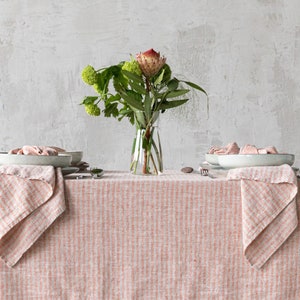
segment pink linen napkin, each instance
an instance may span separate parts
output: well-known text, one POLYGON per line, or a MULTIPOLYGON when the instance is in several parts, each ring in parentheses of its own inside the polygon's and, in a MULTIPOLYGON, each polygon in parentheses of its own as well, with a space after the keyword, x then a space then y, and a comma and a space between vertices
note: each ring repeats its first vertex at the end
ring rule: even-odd
POLYGON ((258 269, 262 267, 267 261, 287 239, 296 228, 298 224, 296 201, 295 197, 297 193, 297 178, 292 168, 288 165, 280 166, 254 167, 231 169, 228 173, 227 178, 231 180, 241 180, 242 214, 243 247, 245 256, 250 263, 252 265, 258 269))
POLYGON ((11 267, 15 265, 23 255, 45 231, 56 219, 60 215, 65 211, 64 186, 62 173, 60 168, 55 169, 53 166, 28 166, 6 165, 0 167, 0 256, 7 265, 11 267))

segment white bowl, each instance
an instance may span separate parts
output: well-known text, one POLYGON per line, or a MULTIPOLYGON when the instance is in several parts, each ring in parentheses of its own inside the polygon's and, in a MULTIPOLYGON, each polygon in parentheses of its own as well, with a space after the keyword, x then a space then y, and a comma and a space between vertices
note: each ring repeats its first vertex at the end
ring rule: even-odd
POLYGON ((10 164, 21 165, 51 165, 55 167, 66 167, 70 166, 71 160, 72 159, 71 155, 61 154, 57 156, 35 155, 23 155, 11 154, 3 153, 5 154, 0 154, 0 165, 10 164))
POLYGON ((219 165, 218 156, 217 154, 210 154, 206 153, 205 156, 205 160, 210 164, 215 165, 219 165))
POLYGON ((218 157, 219 165, 224 168, 228 169, 233 168, 245 167, 260 166, 278 166, 284 164, 293 165, 295 159, 295 155, 291 154, 251 154, 253 155, 247 154, 238 154, 234 155, 219 155, 218 157))
POLYGON ((77 163, 81 162, 83 155, 83 151, 64 151, 66 152, 62 152, 59 154, 64 154, 71 155, 72 159, 71 160, 71 164, 79 164, 77 163))

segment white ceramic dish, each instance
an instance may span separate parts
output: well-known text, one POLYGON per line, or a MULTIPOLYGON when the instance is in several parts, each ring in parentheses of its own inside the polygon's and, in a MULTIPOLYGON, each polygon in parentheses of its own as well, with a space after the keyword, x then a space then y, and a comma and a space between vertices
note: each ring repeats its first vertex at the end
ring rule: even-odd
POLYGON ((206 153, 205 156, 205 160, 210 164, 215 165, 219 165, 218 159, 218 155, 216 154, 210 154, 206 153))
POLYGON ((60 170, 62 170, 62 174, 65 175, 71 174, 75 173, 79 171, 79 168, 75 167, 64 167, 60 170))
POLYGON ((20 165, 51 165, 55 167, 69 167, 71 163, 71 159, 72 159, 71 155, 61 154, 57 156, 34 155, 20 155, 3 153, 1 154, 0 155, 0 165, 4 165, 6 164, 13 165, 11 164, 20 165))
POLYGON ((65 154, 70 155, 72 156, 71 163, 73 165, 75 165, 79 163, 80 162, 81 162, 83 156, 83 152, 81 151, 64 151, 66 152, 61 152, 61 154, 65 154))
POLYGON ((243 154, 237 154, 235 155, 218 155, 218 161, 220 166, 226 169, 243 167, 260 166, 278 166, 284 164, 293 165, 296 157, 292 154, 255 154, 251 155, 243 154))

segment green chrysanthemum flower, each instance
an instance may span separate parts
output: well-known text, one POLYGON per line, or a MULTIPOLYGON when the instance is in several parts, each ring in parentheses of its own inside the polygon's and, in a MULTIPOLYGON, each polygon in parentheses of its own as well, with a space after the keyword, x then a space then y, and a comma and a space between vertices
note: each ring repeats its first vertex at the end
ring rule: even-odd
POLYGON ((133 58, 132 57, 130 61, 126 61, 122 67, 122 70, 125 70, 135 74, 139 76, 143 75, 142 74, 142 72, 138 62, 133 58))
POLYGON ((87 113, 88 114, 92 116, 99 116, 100 114, 100 108, 95 104, 85 104, 84 106, 87 113))
POLYGON ((96 92, 101 95, 102 93, 102 91, 99 84, 98 83, 94 83, 96 84, 93 84, 93 87, 96 92))
POLYGON ((90 85, 94 85, 96 83, 97 79, 97 73, 93 67, 89 65, 83 69, 83 70, 81 75, 84 82, 90 85))

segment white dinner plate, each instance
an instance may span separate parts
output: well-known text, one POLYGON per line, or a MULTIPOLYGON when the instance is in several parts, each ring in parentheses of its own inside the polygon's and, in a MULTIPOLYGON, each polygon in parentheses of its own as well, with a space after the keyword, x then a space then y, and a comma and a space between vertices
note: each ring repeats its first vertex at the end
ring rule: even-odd
POLYGON ((69 167, 72 159, 71 155, 60 154, 56 156, 34 155, 21 155, 13 154, 1 153, 0 156, 0 165, 6 165, 6 164, 10 165, 14 164, 17 165, 51 165, 55 167, 69 167))
POLYGON ((293 165, 296 157, 292 154, 251 154, 253 155, 247 154, 238 154, 234 155, 218 155, 218 161, 220 166, 227 169, 234 168, 244 167, 261 166, 278 166, 284 164, 293 165))
POLYGON ((75 173, 79 171, 79 168, 75 167, 64 167, 60 170, 62 170, 62 174, 65 175, 71 174, 75 173))

